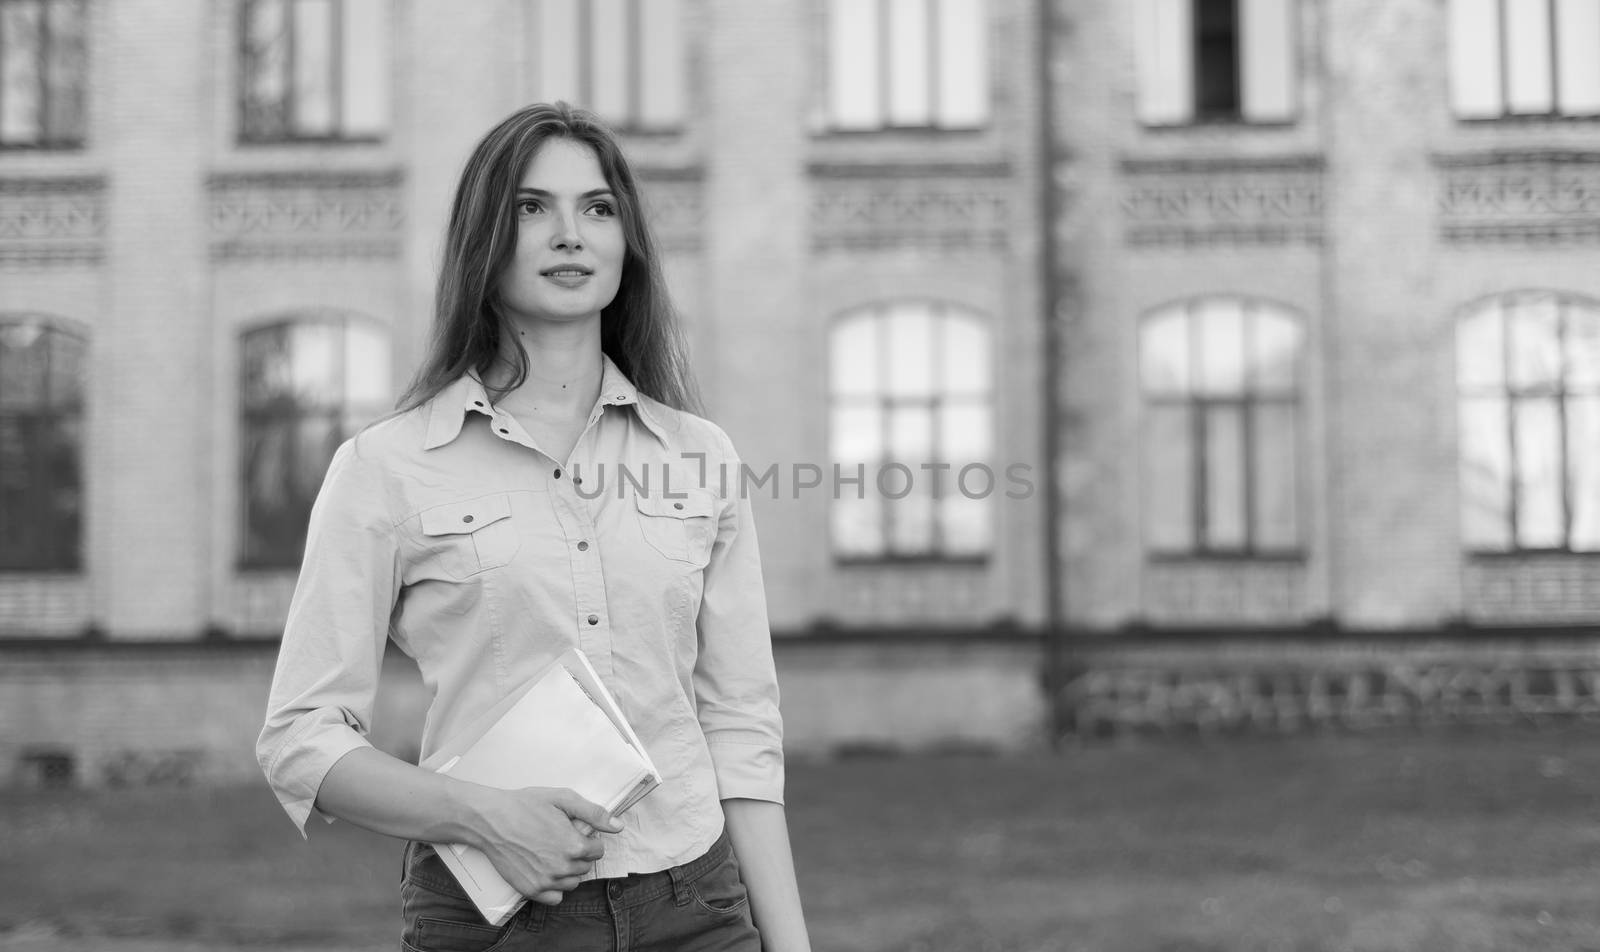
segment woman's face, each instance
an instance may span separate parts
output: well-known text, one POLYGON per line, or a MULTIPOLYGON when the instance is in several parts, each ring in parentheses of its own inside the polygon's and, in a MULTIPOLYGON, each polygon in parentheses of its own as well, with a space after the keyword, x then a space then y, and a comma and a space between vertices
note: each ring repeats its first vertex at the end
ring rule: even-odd
POLYGON ((615 298, 622 274, 626 244, 616 196, 611 192, 592 147, 569 139, 551 139, 540 148, 527 167, 516 196, 517 243, 513 259, 500 281, 500 298, 513 320, 568 322, 594 317, 615 298))

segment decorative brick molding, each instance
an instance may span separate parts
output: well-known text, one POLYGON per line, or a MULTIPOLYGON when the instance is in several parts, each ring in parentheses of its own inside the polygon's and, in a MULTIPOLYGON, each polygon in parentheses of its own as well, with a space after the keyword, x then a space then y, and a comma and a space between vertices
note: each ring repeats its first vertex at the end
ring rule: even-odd
POLYGON ((1496 624, 1529 623, 1584 623, 1600 617, 1600 554, 1587 555, 1488 556, 1468 559, 1463 568, 1463 588, 1465 616, 1473 622, 1496 624))
POLYGON ((1577 717, 1600 720, 1600 634, 1593 638, 1548 643, 1416 642, 1391 645, 1348 641, 1248 646, 1235 642, 1076 653, 1054 697, 1065 733, 1087 736, 1139 731, 1293 731, 1320 728, 1354 728, 1441 723, 1503 723, 1577 717))
POLYGON ((0 178, 0 270, 26 270, 97 265, 104 259, 104 236, 106 229, 105 178, 97 176, 79 177, 30 177, 0 178))
POLYGON ((1016 185, 1011 167, 1005 163, 959 164, 943 163, 875 165, 813 164, 808 169, 812 185, 809 216, 813 251, 896 249, 935 251, 1003 251, 1008 247, 1016 185))
POLYGON ((208 179, 211 259, 220 262, 307 259, 398 259, 401 253, 403 217, 402 172, 391 170, 368 172, 337 171, 314 172, 218 173, 208 179))
POLYGON ((1522 151, 1434 155, 1433 160, 1440 177, 1439 212, 1441 241, 1454 245, 1508 244, 1515 245, 1582 245, 1600 243, 1600 153, 1568 151, 1522 151))
POLYGON ((1317 156, 1264 159, 1243 158, 1172 160, 1123 159, 1121 201, 1125 241, 1130 246, 1193 248, 1246 246, 1321 245, 1324 227, 1323 161, 1317 156))
POLYGON ((697 253, 703 246, 704 218, 703 195, 703 171, 697 168, 644 167, 639 169, 638 177, 647 216, 660 250, 671 253, 697 253))
POLYGON ((1305 617, 1305 564, 1298 560, 1161 560, 1149 561, 1145 566, 1142 603, 1146 619, 1152 622, 1190 625, 1211 624, 1291 623, 1305 617))

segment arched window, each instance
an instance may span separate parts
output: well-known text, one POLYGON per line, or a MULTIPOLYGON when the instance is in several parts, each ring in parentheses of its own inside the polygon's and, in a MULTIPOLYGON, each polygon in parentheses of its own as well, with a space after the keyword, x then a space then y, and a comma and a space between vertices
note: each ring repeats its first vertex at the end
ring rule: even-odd
POLYGON ((941 303, 914 301, 872 306, 844 315, 832 328, 830 343, 830 448, 837 475, 831 509, 832 549, 840 559, 972 559, 985 557, 992 546, 992 498, 1004 489, 990 465, 993 446, 991 345, 988 324, 976 313, 941 303), (859 484, 844 481, 863 475, 859 484))
POLYGON ((1466 547, 1479 551, 1600 551, 1600 302, 1547 292, 1521 292, 1498 296, 1471 309, 1459 323, 1457 338, 1462 529, 1466 547))
POLYGON ((1151 552, 1184 555, 1261 556, 1296 554, 1304 544, 1299 493, 1301 459, 1303 328, 1293 313, 1269 304, 1231 297, 1208 297, 1178 303, 1146 316, 1140 334, 1141 383, 1144 396, 1144 506, 1146 546, 1151 552))
POLYGON ((81 567, 82 505, 81 465, 85 366, 87 350, 86 339, 45 318, 0 316, 0 571, 74 571, 81 567))
POLYGON ((311 506, 335 449, 360 427, 387 410, 391 402, 391 356, 388 332, 380 325, 363 319, 331 315, 290 320, 254 328, 240 338, 242 519, 240 562, 246 568, 292 568, 300 564, 311 506))

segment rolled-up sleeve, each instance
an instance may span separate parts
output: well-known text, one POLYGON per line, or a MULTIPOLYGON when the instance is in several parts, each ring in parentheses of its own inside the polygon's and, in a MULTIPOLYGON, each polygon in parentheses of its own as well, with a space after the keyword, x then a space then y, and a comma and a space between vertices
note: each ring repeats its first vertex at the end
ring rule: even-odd
POLYGON ((335 455, 311 513, 305 555, 289 611, 257 749, 258 761, 281 804, 303 835, 322 780, 333 764, 352 749, 366 746, 384 649, 399 586, 399 545, 377 464, 361 457, 356 441, 347 441, 335 455))
POLYGON ((703 599, 697 619, 698 655, 694 672, 698 718, 711 752, 720 799, 745 798, 783 803, 784 765, 779 697, 757 538, 750 501, 740 489, 740 462, 729 438, 718 430, 729 475, 719 511, 717 535, 705 573, 703 599))

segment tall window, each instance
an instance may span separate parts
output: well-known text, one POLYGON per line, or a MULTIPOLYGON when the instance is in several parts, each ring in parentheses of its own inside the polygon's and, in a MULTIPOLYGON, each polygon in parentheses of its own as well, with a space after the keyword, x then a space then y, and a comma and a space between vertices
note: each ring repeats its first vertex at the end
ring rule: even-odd
POLYGON ((70 571, 80 568, 82 507, 81 466, 84 374, 87 346, 84 338, 38 318, 0 318, 0 571, 70 571))
POLYGON ((1600 303, 1542 291, 1501 295, 1473 309, 1458 325, 1459 424, 1463 537, 1468 548, 1479 551, 1600 551, 1600 303))
POLYGON ((86 40, 84 0, 0 0, 0 147, 66 148, 81 145, 85 136, 86 40))
POLYGON ((828 115, 830 127, 841 130, 875 130, 887 128, 976 128, 986 124, 990 112, 987 13, 985 0, 828 0, 828 115))
POLYGON ((535 51, 537 98, 545 101, 564 100, 590 108, 617 127, 632 131, 670 131, 682 125, 686 109, 686 76, 682 0, 530 0, 531 50, 535 51))
POLYGON ((371 140, 386 133, 390 120, 390 62, 388 0, 241 0, 241 139, 250 143, 304 140, 371 140))
POLYGON ((1176 125, 1207 121, 1286 122, 1294 120, 1298 103, 1295 7, 1296 0, 1134 0, 1132 6, 1138 69, 1138 115, 1147 125, 1176 125))
POLYGON ((1600 0, 1449 0, 1450 66, 1455 113, 1461 118, 1494 118, 1517 115, 1600 115, 1600 0))
POLYGON ((1155 554, 1249 556, 1296 555, 1304 544, 1299 495, 1303 333, 1300 322, 1288 312, 1270 305, 1236 298, 1221 297, 1192 300, 1153 313, 1144 320, 1140 336, 1141 379, 1144 396, 1144 510, 1147 548, 1155 554))
POLYGON ((924 559, 971 559, 984 557, 991 548, 993 499, 1007 488, 1005 473, 991 469, 993 445, 991 343, 987 323, 974 313, 939 303, 897 302, 851 312, 835 322, 830 341, 830 454, 841 478, 826 474, 823 484, 834 490, 831 513, 833 551, 842 560, 924 559), (860 484, 844 482, 861 475, 860 484))
POLYGON ((243 513, 241 564, 249 568, 297 567, 302 555, 310 510, 330 460, 338 445, 370 420, 384 413, 390 402, 390 345, 386 330, 365 320, 329 316, 277 323, 250 330, 241 337, 241 458, 243 513))

